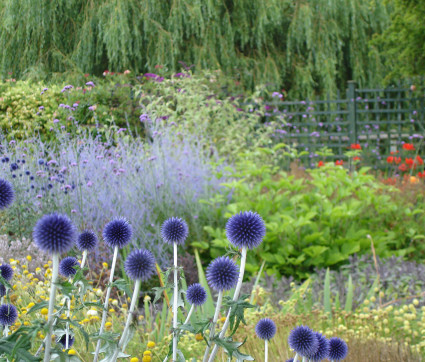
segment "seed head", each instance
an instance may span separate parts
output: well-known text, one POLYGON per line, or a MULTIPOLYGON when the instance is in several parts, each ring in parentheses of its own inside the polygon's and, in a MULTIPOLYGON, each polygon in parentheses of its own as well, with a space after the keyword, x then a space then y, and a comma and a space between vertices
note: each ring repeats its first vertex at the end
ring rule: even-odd
POLYGON ((245 211, 232 216, 228 221, 226 225, 226 235, 230 243, 236 247, 240 248, 247 247, 248 249, 252 249, 258 246, 262 241, 265 235, 266 230, 264 221, 259 214, 249 211, 245 211))

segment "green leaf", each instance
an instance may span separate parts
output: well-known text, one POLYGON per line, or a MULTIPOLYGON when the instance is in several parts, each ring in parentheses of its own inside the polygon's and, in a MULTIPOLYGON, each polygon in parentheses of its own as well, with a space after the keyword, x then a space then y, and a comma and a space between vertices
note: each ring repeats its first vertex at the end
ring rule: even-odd
POLYGON ((344 308, 346 312, 350 312, 352 311, 353 301, 354 288, 353 286, 351 274, 350 273, 348 281, 347 294, 346 299, 345 308, 344 308))
POLYGON ((331 312, 331 299, 330 280, 330 272, 329 268, 327 268, 324 284, 324 308, 325 312, 330 314, 331 312))

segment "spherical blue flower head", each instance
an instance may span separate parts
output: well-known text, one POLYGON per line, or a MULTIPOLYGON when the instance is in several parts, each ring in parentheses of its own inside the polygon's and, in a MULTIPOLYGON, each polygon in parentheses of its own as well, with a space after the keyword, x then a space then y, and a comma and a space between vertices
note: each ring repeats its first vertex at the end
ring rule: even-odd
POLYGON ((11 266, 7 264, 4 264, 0 265, 0 273, 3 278, 8 281, 9 281, 12 279, 14 272, 11 266))
POLYGON ((122 248, 127 245, 130 241, 133 233, 132 228, 129 222, 124 218, 117 218, 107 223, 103 231, 103 237, 106 244, 113 248, 117 246, 118 248, 122 248))
POLYGON ((290 334, 288 338, 289 347, 302 356, 305 357, 315 354, 317 352, 319 344, 317 337, 313 331, 309 327, 301 325, 293 329, 290 334))
POLYGON ((198 306, 202 305, 206 302, 207 298, 207 294, 205 289, 198 283, 196 283, 189 286, 186 293, 186 297, 189 303, 193 305, 198 306))
POLYGON ((55 213, 45 215, 38 221, 34 228, 33 233, 34 242, 40 250, 52 254, 59 253, 65 253, 71 249, 76 239, 76 230, 71 220, 66 215, 55 213))
POLYGON ((139 249, 137 250, 133 250, 128 256, 125 262, 124 267, 126 273, 131 279, 135 280, 139 279, 143 281, 149 279, 155 271, 155 259, 152 253, 145 249, 139 249))
POLYGON ((258 246, 262 241, 266 232, 265 223, 259 214, 249 211, 241 212, 231 217, 226 224, 226 235, 230 243, 236 247, 240 248, 247 247, 248 249, 252 249, 258 246))
POLYGON ((306 357, 311 360, 314 361, 321 361, 327 358, 328 358, 330 346, 330 342, 329 341, 325 336, 318 332, 314 332, 318 340, 318 348, 315 354, 306 357))
POLYGON ((269 340, 273 338, 276 332, 276 326, 272 319, 266 318, 260 320, 257 324, 255 328, 256 333, 259 338, 265 340, 269 340))
POLYGON ((78 236, 77 243, 76 243, 79 250, 83 251, 86 250, 91 251, 95 249, 97 245, 98 241, 97 235, 92 231, 90 230, 85 230, 78 236))
POLYGON ((4 297, 6 294, 6 287, 2 284, 0 284, 0 298, 4 297))
MULTIPOLYGON (((58 343, 62 344, 63 348, 66 348, 66 334, 64 335, 62 335, 61 338, 58 339, 57 342, 58 343)), ((75 341, 75 338, 69 335, 68 336, 68 348, 71 348, 75 341)))
POLYGON ((293 362, 294 360, 295 359, 291 358, 287 360, 285 361, 287 362, 293 362))
POLYGON ((5 326, 9 326, 13 325, 16 321, 18 316, 18 313, 16 307, 10 304, 4 304, 0 306, 0 324, 5 326))
POLYGON ((207 268, 206 278, 210 287, 217 291, 229 290, 233 288, 236 284, 238 280, 238 275, 239 269, 235 262, 228 257, 223 256, 217 258, 213 260, 207 268))
POLYGON ((68 256, 61 260, 59 264, 59 273, 64 276, 68 278, 71 276, 75 275, 77 271, 74 267, 79 266, 79 264, 78 260, 74 257, 72 257, 68 256))
POLYGON ((336 337, 332 337, 329 341, 329 354, 328 359, 337 361, 345 359, 348 353, 348 347, 345 341, 340 338, 336 337))
POLYGON ((14 192, 12 184, 8 181, 3 179, 0 179, 0 210, 4 209, 12 204, 12 203, 14 199, 14 192))
POLYGON ((181 246, 185 241, 189 233, 187 224, 184 220, 180 218, 173 217, 163 222, 161 229, 161 236, 165 242, 171 244, 176 243, 181 246))

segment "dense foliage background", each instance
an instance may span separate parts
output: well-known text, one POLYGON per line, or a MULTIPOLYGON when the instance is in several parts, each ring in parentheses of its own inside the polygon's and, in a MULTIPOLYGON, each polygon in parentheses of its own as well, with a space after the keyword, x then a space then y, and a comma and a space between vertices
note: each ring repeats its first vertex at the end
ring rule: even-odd
POLYGON ((336 94, 337 89, 344 90, 348 79, 353 79, 363 86, 380 84, 386 69, 379 49, 369 42, 375 34, 381 34, 390 24, 392 1, 334 0, 313 0, 303 1, 281 0, 201 1, 106 0, 100 3, 86 0, 57 0, 36 2, 25 0, 0 0, 0 46, 3 50, 0 60, 0 72, 2 76, 43 78, 52 73, 75 71, 100 75, 107 69, 114 72, 122 72, 128 68, 136 72, 145 72, 157 66, 173 71, 180 70, 182 62, 197 69, 218 69, 233 77, 233 82, 252 89, 255 85, 269 83, 276 89, 283 87, 294 97, 310 97, 314 94, 336 94))

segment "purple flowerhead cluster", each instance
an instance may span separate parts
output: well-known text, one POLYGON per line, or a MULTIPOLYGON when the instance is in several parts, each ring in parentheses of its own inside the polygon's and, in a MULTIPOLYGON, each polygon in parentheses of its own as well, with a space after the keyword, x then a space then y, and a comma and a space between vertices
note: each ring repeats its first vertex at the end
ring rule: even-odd
POLYGON ((60 254, 69 251, 75 243, 76 235, 76 230, 71 220, 65 215, 56 213, 52 213, 43 216, 36 224, 33 231, 33 238, 36 245, 41 251, 53 254, 60 254))
POLYGON ((228 257, 224 256, 217 258, 213 260, 207 268, 206 274, 206 278, 210 287, 217 291, 221 291, 228 290, 232 289, 236 284, 238 280, 238 275, 239 269, 235 262, 228 257))
POLYGON ((74 257, 68 256, 61 260, 59 264, 59 270, 60 274, 68 278, 76 274, 77 270, 76 267, 80 265, 79 264, 78 260, 74 257))
POLYGON ((0 306, 0 324, 4 326, 9 326, 13 325, 16 321, 18 316, 18 314, 17 310, 15 306, 11 304, 4 304, 0 306))
MULTIPOLYGON (((66 348, 66 334, 63 334, 57 341, 57 343, 59 343, 64 347, 62 348, 66 348)), ((69 335, 68 336, 68 348, 72 347, 75 341, 75 338, 69 335)))
POLYGON ((256 333, 259 338, 265 340, 269 340, 273 338, 276 333, 276 326, 272 319, 266 318, 260 320, 257 324, 255 328, 256 333))
POLYGON ((124 218, 117 218, 107 223, 103 231, 103 237, 106 244, 112 248, 117 247, 121 249, 129 243, 131 239, 133 233, 132 228, 129 222, 124 218))
POLYGON ((91 251, 95 249, 97 245, 98 241, 97 235, 92 231, 90 230, 85 230, 78 236, 77 243, 76 241, 77 246, 80 251, 85 251, 83 250, 91 251))
POLYGON ((0 274, 6 281, 10 281, 12 279, 14 272, 11 266, 7 264, 3 264, 1 265, 0 266, 0 274))
POLYGON ((14 199, 14 191, 12 185, 9 181, 2 179, 0 179, 0 210, 4 209, 11 205, 14 199))
POLYGON ((145 249, 138 249, 132 251, 127 258, 125 262, 124 267, 126 273, 131 279, 136 280, 140 280, 144 281, 149 279, 155 271, 155 259, 152 253, 145 249))
POLYGON ((193 305, 198 306, 202 305, 206 302, 207 298, 207 294, 205 289, 198 283, 197 283, 190 285, 187 289, 186 293, 186 297, 189 303, 193 305))
POLYGON ((321 361, 325 359, 339 361, 345 359, 348 353, 348 347, 345 341, 337 337, 335 337, 328 339, 323 335, 310 329, 309 327, 300 325, 293 329, 290 334, 288 340, 289 346, 299 355, 313 361, 321 361))
POLYGON ((173 217, 166 220, 163 224, 161 228, 161 235, 163 239, 166 243, 173 244, 175 243, 179 245, 183 245, 189 233, 187 224, 184 220, 180 218, 173 217))
POLYGON ((228 221, 226 225, 226 235, 230 243, 238 248, 242 248, 247 247, 248 249, 252 249, 260 245, 265 235, 266 230, 264 221, 259 214, 251 211, 245 211, 232 216, 228 221))

